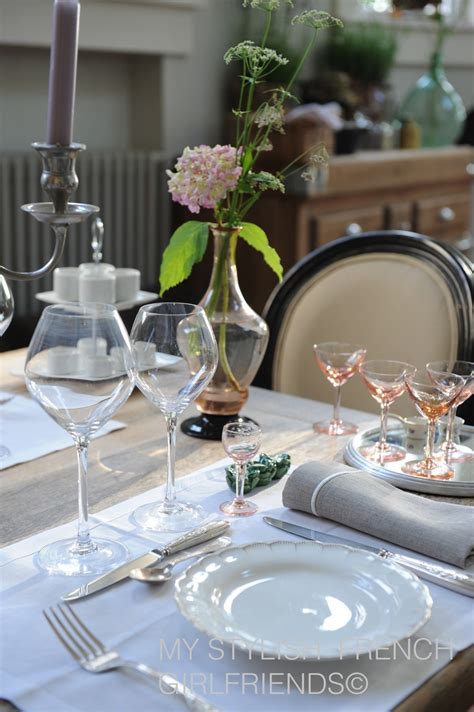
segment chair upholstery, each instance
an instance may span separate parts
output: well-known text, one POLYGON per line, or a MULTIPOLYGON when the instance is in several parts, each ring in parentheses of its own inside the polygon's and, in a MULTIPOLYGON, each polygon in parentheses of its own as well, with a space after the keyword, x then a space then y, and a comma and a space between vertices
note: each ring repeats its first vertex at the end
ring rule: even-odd
MULTIPOLYGON (((314 343, 326 341, 347 341, 367 347, 367 359, 384 358, 406 361, 420 368, 430 360, 452 358, 472 360, 472 319, 473 267, 469 260, 455 250, 423 236, 405 232, 364 233, 339 240, 317 249, 295 265, 269 299, 264 314, 270 329, 270 343, 259 374, 258 385, 301 396, 329 402, 334 399, 334 391, 316 366, 312 348, 314 343)), ((355 376, 343 387, 342 406, 377 412, 378 406, 368 394, 359 377, 355 376)), ((413 407, 404 395, 393 408, 400 414, 413 413, 413 407)))

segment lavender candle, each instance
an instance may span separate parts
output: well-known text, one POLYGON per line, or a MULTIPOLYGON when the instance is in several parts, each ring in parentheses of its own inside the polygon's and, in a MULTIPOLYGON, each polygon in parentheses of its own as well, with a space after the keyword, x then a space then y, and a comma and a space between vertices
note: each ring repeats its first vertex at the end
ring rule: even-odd
POLYGON ((79 25, 80 5, 79 0, 55 0, 53 14, 53 30, 50 66, 47 129, 47 142, 51 144, 69 145, 72 141, 72 137, 77 61, 79 25))

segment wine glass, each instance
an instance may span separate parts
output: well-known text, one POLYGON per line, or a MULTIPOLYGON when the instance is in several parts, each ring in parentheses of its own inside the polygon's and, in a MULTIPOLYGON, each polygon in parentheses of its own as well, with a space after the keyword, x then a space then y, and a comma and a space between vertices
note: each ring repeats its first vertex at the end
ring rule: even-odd
POLYGON ((14 310, 14 301, 13 296, 8 284, 3 275, 0 274, 0 337, 4 334, 11 322, 14 310))
POLYGON ((387 423, 389 406, 406 391, 405 376, 416 371, 415 367, 407 363, 390 360, 372 360, 362 363, 359 367, 359 372, 371 395, 381 406, 380 434, 378 442, 361 450, 364 456, 379 463, 396 461, 404 459, 406 453, 405 449, 387 442, 387 423))
POLYGON ((27 352, 25 375, 28 390, 50 417, 70 434, 76 444, 78 467, 78 488, 79 510, 77 537, 49 544, 38 553, 39 566, 51 573, 70 575, 99 574, 125 561, 128 557, 128 549, 118 542, 101 539, 92 539, 89 532, 87 487, 88 447, 91 436, 105 424, 127 400, 133 388, 133 361, 128 335, 116 309, 111 304, 70 304, 50 305, 44 310, 35 330, 27 352), (107 354, 114 348, 115 358, 107 354), (82 349, 85 343, 89 346, 87 350, 82 349))
POLYGON ((226 424, 223 429, 222 442, 226 453, 234 460, 236 472, 236 495, 233 500, 222 503, 219 508, 225 514, 233 516, 250 516, 258 510, 257 506, 249 500, 245 500, 243 495, 247 464, 258 452, 261 442, 261 429, 255 423, 239 419, 226 424))
POLYGON ((314 431, 331 435, 344 435, 358 432, 358 427, 354 424, 343 421, 340 417, 341 387, 353 376, 364 359, 366 354, 366 349, 354 344, 334 342, 324 342, 326 343, 315 344, 313 348, 317 363, 326 377, 336 390, 336 396, 333 415, 330 420, 315 423, 313 427, 314 431))
POLYGON ((413 401, 418 412, 428 420, 428 430, 424 456, 421 460, 410 461, 402 466, 402 471, 409 474, 437 479, 449 479, 453 477, 454 473, 447 464, 439 461, 433 454, 434 441, 436 420, 447 413, 458 397, 460 392, 466 380, 454 374, 444 374, 436 384, 428 371, 412 374, 405 375, 405 379, 407 391, 413 401))
MULTIPOLYGON (((0 274, 0 337, 4 334, 11 322, 14 310, 14 303, 13 296, 8 284, 3 275, 0 274)), ((11 455, 9 448, 2 444, 0 444, 0 459, 11 455)), ((13 396, 0 394, 0 407, 5 403, 10 401, 13 396)))
POLYGON ((213 377, 218 361, 217 346, 211 325, 203 308, 192 304, 174 303, 161 303, 141 307, 132 328, 131 337, 137 363, 136 384, 148 400, 159 409, 166 419, 168 448, 168 459, 166 493, 163 501, 141 506, 133 514, 133 519, 138 526, 155 531, 180 531, 191 528, 206 519, 208 514, 201 506, 177 500, 175 485, 175 455, 177 418, 202 391, 213 377))
POLYGON ((446 378, 446 375, 450 373, 460 376, 465 379, 465 384, 449 411, 446 432, 446 437, 441 446, 441 451, 445 458, 451 463, 468 461, 474 458, 474 452, 468 447, 456 445, 454 442, 454 427, 457 407, 464 402, 474 394, 474 362, 451 360, 434 361, 427 364, 426 369, 435 383, 446 378))

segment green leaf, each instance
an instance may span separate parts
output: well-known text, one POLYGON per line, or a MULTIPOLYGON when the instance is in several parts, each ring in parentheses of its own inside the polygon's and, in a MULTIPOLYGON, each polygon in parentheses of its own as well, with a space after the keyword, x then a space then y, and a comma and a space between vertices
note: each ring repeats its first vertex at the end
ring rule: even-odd
POLYGON ((197 221, 188 221, 179 227, 173 234, 163 254, 160 272, 160 297, 169 289, 179 284, 189 277, 194 265, 201 261, 206 249, 208 241, 208 223, 197 221))
POLYGON ((251 247, 261 252, 267 265, 274 271, 280 281, 282 280, 283 270, 279 256, 275 249, 270 246, 268 240, 267 236, 263 230, 257 225, 250 223, 243 223, 243 228, 241 231, 239 236, 243 238, 251 247))

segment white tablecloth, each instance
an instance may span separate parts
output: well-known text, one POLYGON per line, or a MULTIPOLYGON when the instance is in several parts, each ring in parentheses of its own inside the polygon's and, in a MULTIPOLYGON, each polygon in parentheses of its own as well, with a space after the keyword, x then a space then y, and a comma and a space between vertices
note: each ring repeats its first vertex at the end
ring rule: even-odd
MULTIPOLYGON (((473 600, 430 584, 434 604, 432 617, 415 637, 398 648, 380 651, 378 658, 327 662, 293 662, 249 659, 245 653, 220 645, 213 649, 208 638, 200 633, 179 614, 173 599, 173 583, 155 587, 128 580, 75 604, 77 611, 101 639, 128 658, 145 662, 191 684, 225 712, 290 712, 347 710, 351 712, 384 711, 392 708, 449 661, 454 654, 472 643, 473 600), (302 694, 297 688, 287 689, 290 673, 300 686, 309 683, 311 673, 312 694, 302 694), (242 688, 245 673, 257 675, 258 685, 242 688), (199 679, 204 687, 196 687, 199 679)), ((162 695, 154 685, 122 670, 94 676, 80 669, 58 642, 41 614, 43 608, 59 600, 60 596, 80 584, 77 578, 47 576, 34 566, 34 553, 45 543, 74 533, 74 523, 46 532, 10 546, 0 552, 1 606, 0 696, 10 699, 25 712, 148 712, 182 710, 180 700, 162 695)), ((234 543, 295 539, 264 524, 261 515, 267 513, 374 545, 374 539, 331 522, 281 508, 281 481, 252 496, 261 509, 255 516, 232 522, 231 535, 234 543)), ((128 544, 135 556, 172 537, 140 535, 129 522, 129 514, 138 505, 156 498, 159 490, 154 490, 102 512, 94 518, 94 533, 111 536, 128 544)), ((217 512, 218 504, 229 496, 222 466, 180 480, 180 495, 203 504, 210 512, 217 512)), ((267 615, 273 614, 270 600, 267 615)))
MULTIPOLYGON (((0 444, 8 448, 11 453, 0 458, 0 471, 20 463, 29 461, 72 446, 73 442, 72 437, 44 411, 37 402, 28 397, 16 395, 6 402, 1 403, 8 395, 2 390, 0 396, 0 444)), ((97 438, 118 429, 125 428, 125 424, 111 419, 92 437, 97 438)))

